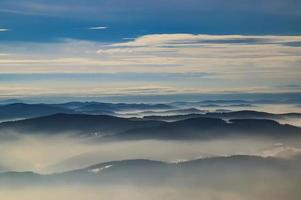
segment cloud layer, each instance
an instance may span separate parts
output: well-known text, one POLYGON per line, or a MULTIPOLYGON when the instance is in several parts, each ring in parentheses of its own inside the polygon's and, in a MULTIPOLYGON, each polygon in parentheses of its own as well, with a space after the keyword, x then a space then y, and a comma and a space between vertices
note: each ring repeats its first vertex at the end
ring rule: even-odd
POLYGON ((2 81, 0 89, 5 94, 17 93, 21 91, 28 93, 40 93, 37 91, 44 91, 41 93, 51 93, 55 91, 60 94, 68 91, 72 93, 85 91, 85 94, 94 94, 105 93, 104 88, 111 94, 132 93, 134 88, 140 88, 160 92, 184 93, 213 92, 274 92, 277 87, 277 92, 297 92, 299 87, 283 87, 291 85, 299 85, 301 74, 300 68, 301 54, 300 48, 301 36, 254 36, 232 35, 205 35, 183 34, 157 34, 142 36, 132 40, 119 43, 106 43, 67 39, 52 43, 1 43, 0 48, 1 55, 0 64, 1 73, 75 73, 79 74, 94 73, 103 74, 99 79, 95 78, 91 81, 70 78, 65 81, 62 77, 57 83, 56 79, 44 81, 38 78, 31 80, 24 81, 21 88, 22 77, 16 84, 9 82, 7 78, 2 81), (181 82, 172 76, 181 77, 185 82, 181 82), (119 78, 113 79, 114 75, 119 78))

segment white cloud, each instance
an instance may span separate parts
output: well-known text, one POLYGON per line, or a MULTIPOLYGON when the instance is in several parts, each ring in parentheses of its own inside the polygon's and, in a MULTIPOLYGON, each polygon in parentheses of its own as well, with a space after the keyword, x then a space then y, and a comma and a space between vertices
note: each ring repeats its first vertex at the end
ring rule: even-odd
POLYGON ((287 158, 291 158, 298 155, 301 155, 301 149, 287 146, 280 145, 270 149, 264 150, 260 155, 260 156, 267 157, 274 157, 287 158))
MULTIPOLYGON (((300 68, 301 58, 301 48, 292 44, 301 42, 301 36, 252 36, 230 35, 203 35, 181 34, 164 34, 160 35, 146 35, 130 41, 108 44, 97 42, 66 39, 62 42, 52 43, 0 43, 0 51, 7 53, 7 56, 2 56, 0 60, 0 72, 5 73, 103 73, 146 73, 172 73, 204 73, 211 74, 210 77, 195 78, 181 83, 167 80, 159 82, 154 81, 150 84, 160 86, 160 91, 168 92, 213 92, 234 91, 253 92, 260 91, 264 92, 275 91, 275 85, 300 84, 301 72, 300 68), (173 88, 167 90, 161 88, 173 88)), ((122 84, 109 87, 114 94, 125 90, 122 84)), ((290 91, 297 91, 291 88, 277 88, 277 92, 290 91)), ((150 82, 144 84, 140 81, 141 87, 147 87, 150 82)), ((138 85, 136 83, 125 88, 134 88, 138 85)), ((130 83, 135 80, 123 80, 130 83)), ((92 91, 96 93, 105 91, 92 91)), ((83 91, 88 89, 83 87, 83 91)))
POLYGON ((0 32, 5 32, 9 31, 9 29, 1 28, 0 27, 0 32))
POLYGON ((152 46, 172 45, 175 46, 187 45, 198 44, 222 44, 226 43, 233 44, 244 44, 248 43, 250 44, 255 43, 255 44, 259 43, 268 44, 282 43, 289 42, 296 42, 301 41, 301 36, 274 36, 270 35, 264 36, 255 36, 233 35, 207 35, 201 34, 197 35, 189 34, 155 34, 151 35, 147 35, 143 36, 137 38, 132 41, 128 42, 114 44, 111 46, 119 47, 152 46))
POLYGON ((101 30, 108 29, 108 27, 104 26, 97 26, 95 27, 90 27, 89 30, 101 30))

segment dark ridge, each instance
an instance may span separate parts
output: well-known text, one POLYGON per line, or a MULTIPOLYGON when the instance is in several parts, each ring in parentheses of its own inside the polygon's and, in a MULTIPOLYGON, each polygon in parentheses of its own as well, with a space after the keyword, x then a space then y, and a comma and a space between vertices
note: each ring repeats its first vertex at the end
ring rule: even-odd
POLYGON ((3 120, 7 120, 23 118, 30 118, 37 117, 59 113, 67 113, 71 114, 76 112, 75 111, 65 108, 57 107, 52 105, 44 104, 31 104, 17 103, 13 103, 15 104, 1 105, 0 108, 0 119, 3 120))
POLYGON ((99 132, 99 134, 115 133, 116 132, 142 127, 148 127, 158 125, 164 123, 157 121, 136 121, 128 119, 105 115, 97 115, 75 114, 68 114, 60 113, 53 115, 23 120, 10 122, 4 122, 0 124, 0 130, 5 131, 14 131, 32 133, 62 133, 66 132, 83 133, 88 134, 92 132, 99 132))
POLYGON ((301 128, 285 124, 285 125, 280 124, 277 122, 272 120, 258 119, 234 119, 227 122, 221 119, 213 118, 209 118, 200 117, 196 118, 191 118, 179 121, 171 122, 162 124, 158 126, 146 128, 142 128, 129 130, 114 136, 127 139, 157 139, 172 140, 185 139, 189 140, 194 139, 210 139, 227 137, 232 136, 253 136, 276 137, 301 137, 301 128))

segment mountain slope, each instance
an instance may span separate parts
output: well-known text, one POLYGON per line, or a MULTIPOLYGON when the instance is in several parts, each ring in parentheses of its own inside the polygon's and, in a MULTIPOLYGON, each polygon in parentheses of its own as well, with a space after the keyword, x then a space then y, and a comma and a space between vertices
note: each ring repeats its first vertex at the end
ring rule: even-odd
POLYGON ((276 137, 280 138, 301 136, 301 128, 296 127, 289 125, 284 125, 272 120, 260 119, 235 119, 227 121, 216 118, 207 118, 201 117, 191 118, 179 121, 171 122, 166 122, 150 120, 132 119, 101 115, 68 114, 55 114, 55 115, 10 122, 5 122, 0 124, 0 130, 2 134, 10 132, 54 134, 67 133, 82 134, 86 135, 103 136, 102 139, 115 140, 115 139, 130 140, 148 139, 179 140, 204 139, 210 139, 234 136, 259 136, 276 137))
POLYGON ((143 110, 164 110, 171 109, 174 107, 169 105, 163 104, 136 104, 116 103, 111 103, 91 102, 67 102, 69 103, 60 104, 56 104, 56 106, 72 109, 85 113, 90 113, 99 114, 99 112, 117 112, 124 111, 143 110))
POLYGON ((53 134, 64 133, 91 134, 90 133, 102 135, 103 134, 110 134, 131 129, 145 127, 155 126, 164 123, 157 121, 138 121, 110 116, 102 115, 95 115, 73 114, 57 114, 53 115, 42 117, 23 120, 10 122, 4 122, 0 124, 0 131, 4 132, 8 132, 10 131, 14 132, 27 133, 49 133, 53 134))
POLYGON ((210 112, 202 114, 187 114, 164 116, 157 115, 149 116, 145 116, 144 119, 158 120, 167 121, 175 121, 187 119, 192 118, 202 117, 211 118, 232 119, 266 119, 277 120, 281 119, 300 118, 301 120, 301 113, 293 113, 275 114, 271 113, 254 111, 248 110, 241 110, 243 111, 223 112, 210 112))
POLYGON ((272 120, 256 119, 237 119, 231 120, 227 122, 221 119, 211 118, 206 118, 201 117, 197 118, 192 118, 184 120, 173 122, 165 123, 158 126, 146 128, 142 128, 130 130, 121 133, 117 135, 111 136, 114 137, 129 139, 162 139, 166 140, 171 139, 181 139, 179 140, 188 139, 210 139, 227 137, 232 136, 256 136, 277 137, 281 138, 290 137, 297 137, 301 136, 301 128, 296 127, 289 125, 282 125, 277 122, 272 120))
POLYGON ((274 180, 290 181, 295 184, 300 182, 301 175, 298 170, 301 170, 301 163, 299 159, 285 160, 273 158, 265 158, 253 156, 236 155, 238 156, 208 158, 189 161, 178 163, 167 163, 158 161, 144 160, 129 160, 108 162, 95 165, 85 168, 66 172, 47 175, 41 175, 30 172, 12 172, 0 173, 0 185, 26 185, 62 183, 73 184, 99 184, 103 185, 118 184, 133 184, 142 185, 146 184, 161 185, 178 185, 200 187, 204 186, 207 187, 211 185, 228 188, 232 188, 232 185, 226 184, 230 179, 232 184, 243 183, 241 186, 246 186, 249 184, 259 184, 261 181, 273 183, 274 180))
POLYGON ((0 120, 4 121, 5 120, 9 120, 24 119, 45 116, 59 113, 74 114, 86 114, 109 115, 115 115, 115 112, 126 111, 134 111, 141 110, 139 111, 148 110, 168 110, 174 107, 168 105, 162 104, 125 104, 121 103, 117 104, 110 103, 90 102, 67 102, 69 103, 55 104, 35 104, 15 103, 3 105, 0 104, 0 120))
POLYGON ((13 120, 17 119, 38 117, 42 116, 55 114, 58 113, 75 113, 75 111, 65 108, 57 107, 52 105, 42 104, 31 104, 17 103, 13 103, 15 104, 1 105, 0 108, 0 120, 13 120))

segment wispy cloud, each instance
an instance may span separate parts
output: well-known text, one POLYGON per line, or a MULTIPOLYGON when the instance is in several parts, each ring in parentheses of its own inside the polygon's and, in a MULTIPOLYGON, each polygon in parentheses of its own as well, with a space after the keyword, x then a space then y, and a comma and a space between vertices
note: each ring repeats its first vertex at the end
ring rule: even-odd
POLYGON ((191 34, 153 34, 151 35, 147 35, 132 39, 133 41, 114 44, 111 46, 120 47, 155 46, 163 46, 170 45, 174 46, 185 45, 192 45, 196 44, 200 45, 205 44, 249 44, 280 44, 287 45, 287 43, 293 43, 300 42, 301 36, 275 36, 271 35, 261 36, 255 36, 233 35, 213 35, 195 34, 197 35, 191 34))
POLYGON ((0 27, 0 32, 5 32, 9 31, 9 29, 1 28, 0 27))
POLYGON ((96 26, 94 27, 90 27, 89 30, 104 30, 109 28, 105 26, 96 26))
MULTIPOLYGON (((258 36, 224 35, 158 34, 156 35, 145 35, 129 41, 108 44, 99 42, 75 40, 66 40, 55 43, 16 43, 12 45, 0 44, 0 51, 10 54, 0 59, 0 69, 2 73, 128 73, 132 74, 141 73, 145 77, 125 76, 121 78, 123 82, 116 82, 103 78, 96 80, 102 80, 101 84, 114 84, 106 87, 115 94, 125 91, 124 85, 129 84, 127 88, 134 88, 138 85, 144 86, 155 85, 164 88, 164 92, 220 92, 224 91, 265 92, 275 91, 275 87, 281 85, 300 85, 300 75, 301 52, 299 46, 285 45, 289 42, 301 42, 301 36, 258 36), (153 73, 174 74, 180 77, 186 77, 184 82, 171 78, 162 76, 154 78, 153 73), (205 74, 205 76, 191 76, 191 74, 205 74)), ((97 88, 101 85, 89 85, 84 81, 83 91, 87 93, 99 92, 106 93, 102 91, 98 91, 86 88, 97 88)), ((281 88, 276 89, 282 92, 299 90, 299 88, 281 88)), ((69 88, 75 87, 73 83, 63 90, 76 92, 69 88)), ((5 88, 13 88, 6 86, 5 88)))

